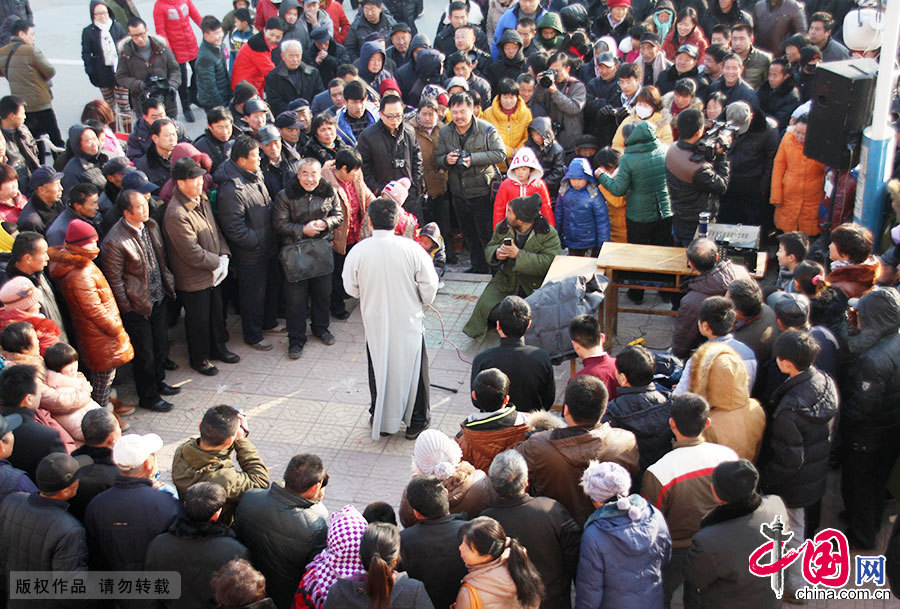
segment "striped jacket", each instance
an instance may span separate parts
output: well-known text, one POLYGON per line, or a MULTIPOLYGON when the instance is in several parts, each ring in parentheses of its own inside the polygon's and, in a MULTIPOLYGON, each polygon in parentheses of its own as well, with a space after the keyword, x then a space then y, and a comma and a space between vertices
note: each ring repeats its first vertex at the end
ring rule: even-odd
POLYGON ((718 504, 713 495, 711 485, 713 469, 722 462, 738 460, 738 456, 732 448, 705 441, 702 437, 673 442, 673 450, 647 469, 642 480, 641 495, 652 505, 658 508, 665 516, 671 535, 673 549, 690 547, 693 535, 699 530, 701 519, 718 504))

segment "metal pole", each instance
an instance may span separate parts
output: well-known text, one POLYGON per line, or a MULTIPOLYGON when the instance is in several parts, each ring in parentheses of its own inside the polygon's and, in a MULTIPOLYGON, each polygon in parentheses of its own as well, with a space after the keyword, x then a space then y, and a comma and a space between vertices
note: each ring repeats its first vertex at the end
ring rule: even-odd
POLYGON ((872 125, 864 130, 860 162, 861 170, 854 211, 854 220, 872 230, 877 243, 882 227, 883 217, 884 187, 891 175, 895 145, 895 132, 889 121, 894 81, 894 69, 900 36, 900 2, 889 1, 883 19, 883 32, 878 75, 876 85, 872 125))

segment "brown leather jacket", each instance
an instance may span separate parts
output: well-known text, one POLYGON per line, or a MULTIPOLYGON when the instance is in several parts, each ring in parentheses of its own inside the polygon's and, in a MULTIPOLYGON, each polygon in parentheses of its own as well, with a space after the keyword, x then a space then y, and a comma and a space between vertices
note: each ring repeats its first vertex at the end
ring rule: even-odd
POLYGON ((189 200, 177 187, 166 209, 162 227, 169 259, 169 265, 174 276, 176 289, 189 292, 198 291, 212 287, 214 271, 218 268, 220 255, 230 255, 230 250, 216 222, 209 202, 205 194, 201 195, 199 203, 189 200))
POLYGON ((472 464, 475 468, 487 473, 495 456, 504 450, 511 449, 524 440, 530 428, 528 424, 523 424, 501 429, 483 431, 466 427, 465 424, 460 424, 461 431, 455 438, 462 450, 462 459, 472 464))
POLYGON ((607 422, 590 429, 583 426, 562 428, 535 434, 515 448, 525 457, 528 466, 530 495, 535 496, 546 496, 557 500, 567 509, 582 527, 595 508, 580 486, 581 476, 591 460, 616 462, 627 469, 633 478, 638 474, 638 450, 635 436, 631 431, 611 427, 607 422))
MULTIPOLYGON (((125 219, 121 218, 104 237, 101 253, 101 266, 114 294, 121 313, 133 312, 146 317, 150 316, 153 304, 151 300, 149 275, 150 269, 142 253, 143 245, 136 231, 128 226, 125 219)), ((155 221, 149 218, 145 224, 160 271, 164 292, 174 299, 174 278, 168 267, 161 234, 155 221)))
MULTIPOLYGON (((349 229, 350 208, 347 196, 334 172, 336 162, 332 160, 326 162, 322 168, 322 177, 330 183, 341 205, 343 219, 340 225, 333 230, 334 239, 332 245, 334 251, 339 254, 346 254, 349 229)), ((361 172, 358 172, 353 182, 361 210, 359 222, 363 222, 369 203, 375 199, 374 195, 365 183, 361 172)))
POLYGON ((51 278, 56 280, 68 305, 75 334, 80 358, 91 371, 100 372, 115 368, 134 359, 134 351, 128 336, 124 329, 116 301, 109 284, 103 274, 93 261, 99 252, 69 245, 49 248, 50 259, 49 270, 51 278))

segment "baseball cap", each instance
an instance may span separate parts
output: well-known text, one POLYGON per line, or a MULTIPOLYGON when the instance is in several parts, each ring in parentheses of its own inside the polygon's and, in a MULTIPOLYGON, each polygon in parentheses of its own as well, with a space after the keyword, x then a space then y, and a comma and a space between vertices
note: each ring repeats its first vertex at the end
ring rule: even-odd
POLYGON ((29 190, 33 191, 37 188, 61 179, 63 178, 64 174, 57 171, 51 167, 46 165, 37 168, 32 174, 29 181, 29 190))
POLYGON ((165 445, 162 439, 158 434, 151 433, 146 435, 134 434, 124 435, 117 440, 113 447, 112 454, 113 462, 119 467, 129 469, 139 467, 153 454, 159 451, 165 445))
POLYGON ((360 6, 368 4, 372 4, 381 7, 382 5, 382 0, 361 0, 359 4, 360 4, 360 6))
POLYGON ((298 110, 302 108, 306 108, 310 107, 310 102, 306 99, 301 97, 293 100, 288 104, 287 109, 293 111, 298 110))
POLYGON ((808 321, 810 310, 810 305, 809 300, 804 294, 784 292, 775 292, 769 297, 768 302, 769 306, 774 310, 776 317, 782 321, 785 325, 792 327, 797 327, 804 326, 808 321))
POLYGON ((646 43, 652 44, 656 46, 660 46, 660 42, 659 37, 656 33, 652 32, 645 32, 641 35, 640 42, 641 44, 646 43))
POLYGON ((684 53, 689 55, 695 59, 698 57, 698 49, 695 45, 687 44, 683 44, 677 49, 677 54, 684 53))
POLYGON ((68 487, 85 473, 94 463, 93 459, 86 455, 72 456, 62 452, 54 452, 45 456, 37 466, 35 474, 35 484, 41 492, 50 493, 55 493, 68 487))
POLYGON ((405 23, 401 21, 396 23, 390 30, 390 36, 393 36, 395 33, 400 32, 412 33, 410 26, 405 23))
POLYGON ((889 249, 880 256, 883 263, 889 266, 896 267, 900 262, 900 244, 889 249))
POLYGON ((266 145, 276 140, 282 139, 280 133, 274 125, 266 125, 257 131, 257 137, 262 145, 266 145))
POLYGON ((264 112, 268 110, 266 103, 262 100, 258 98, 252 98, 246 102, 243 109, 246 116, 257 112, 264 112))
POLYGON ((804 66, 817 59, 821 60, 823 57, 820 50, 816 47, 812 45, 807 45, 801 49, 800 54, 801 56, 800 61, 800 65, 804 66))
POLYGON ((596 65, 605 65, 611 67, 615 67, 617 64, 617 60, 615 56, 612 52, 603 52, 598 55, 596 61, 596 65))
POLYGON ((277 116, 274 124, 278 128, 303 129, 303 123, 299 121, 295 112, 293 111, 284 111, 277 116))
POLYGON ((6 433, 13 431, 21 425, 23 421, 21 415, 15 413, 4 416, 0 415, 0 438, 6 435, 6 433))
POLYGON ((143 171, 137 170, 126 173, 122 180, 122 190, 135 190, 144 194, 149 194, 157 191, 160 187, 155 184, 150 182, 146 174, 143 171))
POLYGON ((115 157, 107 161, 103 166, 102 171, 105 178, 111 175, 126 173, 135 170, 135 169, 128 158, 123 156, 115 157))
POLYGON ((176 162, 172 168, 172 177, 175 181, 180 180, 192 179, 206 174, 207 172, 195 161, 189 157, 183 157, 176 162))

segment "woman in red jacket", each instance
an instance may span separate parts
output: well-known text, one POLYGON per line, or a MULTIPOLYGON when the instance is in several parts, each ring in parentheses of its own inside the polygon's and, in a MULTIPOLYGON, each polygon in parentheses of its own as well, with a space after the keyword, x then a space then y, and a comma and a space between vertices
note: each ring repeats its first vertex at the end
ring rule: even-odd
POLYGON ((265 76, 275 68, 271 55, 272 50, 281 42, 284 32, 285 23, 279 18, 275 17, 266 22, 266 28, 256 34, 245 44, 241 48, 233 64, 231 80, 233 90, 238 83, 245 80, 251 84, 261 93, 265 90, 265 76))
POLYGON ((192 0, 156 0, 153 12, 154 22, 157 35, 165 39, 179 64, 181 75, 181 82, 179 93, 185 118, 189 122, 193 122, 194 118, 191 109, 191 103, 196 101, 196 59, 198 55, 198 43, 191 25, 191 19, 199 28, 202 18, 192 0), (191 77, 188 85, 187 68, 188 62, 191 66, 191 77))

